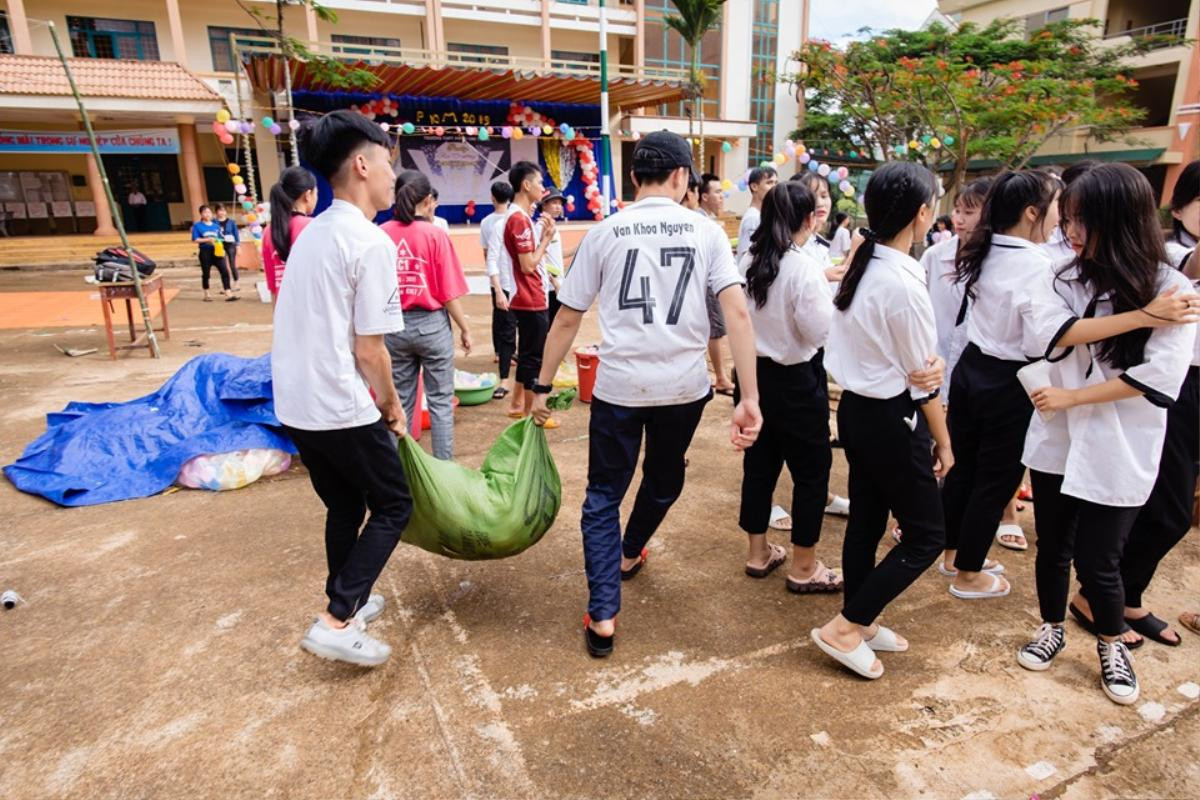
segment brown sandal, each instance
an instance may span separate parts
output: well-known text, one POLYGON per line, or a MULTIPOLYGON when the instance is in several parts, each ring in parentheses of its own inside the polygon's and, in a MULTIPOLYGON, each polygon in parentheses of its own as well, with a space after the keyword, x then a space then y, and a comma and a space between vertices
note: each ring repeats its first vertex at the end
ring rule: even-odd
POLYGON ((789 575, 786 579, 785 587, 789 592, 798 594, 819 593, 832 593, 842 591, 844 584, 843 579, 836 571, 825 566, 822 562, 818 561, 816 570, 809 579, 802 581, 796 580, 789 575))
POLYGON ((1180 614, 1178 620, 1182 627, 1195 634, 1200 635, 1200 614, 1193 612, 1185 612, 1180 614))

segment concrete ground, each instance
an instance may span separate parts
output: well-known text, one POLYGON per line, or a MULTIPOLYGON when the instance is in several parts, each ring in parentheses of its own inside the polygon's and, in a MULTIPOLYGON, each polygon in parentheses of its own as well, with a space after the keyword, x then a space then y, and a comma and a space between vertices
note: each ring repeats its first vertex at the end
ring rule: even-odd
MULTIPOLYGON (((298 649, 299 637, 323 600, 322 509, 301 468, 229 494, 188 491, 107 506, 62 510, 0 482, 0 587, 19 590, 28 603, 0 615, 0 797, 9 798, 452 798, 726 798, 1163 798, 1200 798, 1200 639, 1188 634, 1179 650, 1149 643, 1134 656, 1143 687, 1139 706, 1120 708, 1102 696, 1092 641, 1069 623, 1069 648, 1048 674, 1023 671, 1013 655, 1037 623, 1031 553, 999 552, 1016 587, 1008 599, 971 603, 952 599, 932 569, 883 618, 913 641, 910 653, 884 656, 888 674, 869 684, 836 667, 809 642, 808 630, 837 612, 839 598, 786 594, 782 571, 761 582, 743 576, 744 543, 736 525, 741 464, 726 442, 730 401, 720 397, 709 406, 692 449, 685 493, 651 544, 650 564, 625 590, 617 652, 605 662, 585 654, 579 630, 586 597, 577 520, 585 481, 587 407, 576 405, 548 435, 563 481, 563 511, 543 542, 517 558, 496 562, 458 562, 400 545, 378 584, 390 605, 372 631, 395 647, 390 663, 371 671, 317 660, 298 649)), ((244 302, 201 304, 197 276, 191 270, 167 273, 183 291, 171 307, 174 332, 159 362, 145 356, 66 358, 52 346, 103 346, 97 330, 0 330, 0 459, 9 464, 44 428, 44 415, 73 400, 124 400, 152 390, 194 354, 219 351, 255 356, 270 347, 270 311, 245 292, 244 302)), ((1200 539, 1193 534, 1165 561, 1148 599, 1167 620, 1200 602, 1200 539)), ((458 455, 474 466, 508 421, 499 402, 458 412, 458 455)), ((0 291, 82 288, 78 276, 0 273, 0 291)), ((492 369, 485 297, 467 303, 482 347, 460 365, 478 371, 492 369)), ((836 566, 844 523, 828 517, 820 554, 836 566)), ((831 486, 844 494, 847 466, 837 452, 831 486)), ((581 342, 598 338, 590 316, 581 342)))

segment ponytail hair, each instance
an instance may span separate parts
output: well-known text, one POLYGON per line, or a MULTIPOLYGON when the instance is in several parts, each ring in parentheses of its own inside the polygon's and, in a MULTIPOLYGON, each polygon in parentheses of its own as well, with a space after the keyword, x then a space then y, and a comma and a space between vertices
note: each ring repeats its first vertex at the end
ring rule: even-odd
POLYGON ((306 192, 316 188, 316 180, 308 170, 300 166, 291 166, 282 171, 278 180, 271 188, 269 197, 270 213, 270 230, 271 242, 280 261, 286 261, 290 253, 291 241, 291 220, 295 216, 294 205, 306 192))
POLYGON ((760 309, 766 304, 770 287, 778 276, 780 259, 794 246, 794 235, 808 224, 816 205, 816 200, 811 190, 798 182, 787 182, 775 185, 763 198, 760 224, 751 237, 750 253, 751 261, 746 274, 746 291, 760 309))
POLYGON ((837 309, 843 311, 849 308, 878 242, 892 239, 911 224, 923 206, 932 206, 939 190, 935 176, 925 167, 912 161, 899 160, 885 163, 871 176, 864 193, 863 200, 870 228, 862 231, 865 240, 858 248, 846 271, 834 300, 837 309))
POLYGON ((394 218, 406 225, 423 218, 416 214, 417 207, 425 200, 434 194, 432 186, 428 178, 421 172, 414 170, 405 170, 398 175, 395 182, 395 197, 394 218))
POLYGON ((995 178, 984 199, 979 221, 970 238, 960 246, 955 265, 955 283, 963 284, 966 296, 975 299, 973 288, 980 276, 983 263, 991 249, 993 234, 1015 227, 1019 223, 1026 209, 1032 206, 1037 210, 1036 223, 1042 222, 1062 185, 1060 181, 1049 173, 1039 170, 1005 171, 995 178))

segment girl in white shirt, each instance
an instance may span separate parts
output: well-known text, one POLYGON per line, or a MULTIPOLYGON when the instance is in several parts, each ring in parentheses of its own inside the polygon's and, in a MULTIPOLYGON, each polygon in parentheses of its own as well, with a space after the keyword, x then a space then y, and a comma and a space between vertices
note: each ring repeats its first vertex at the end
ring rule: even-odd
POLYGON ((1035 521, 1038 538, 1036 573, 1042 624, 1034 639, 1018 652, 1018 663, 1031 670, 1046 670, 1065 645, 1064 620, 1072 559, 1091 605, 1104 693, 1117 704, 1135 703, 1140 692, 1127 646, 1122 642, 1124 594, 1119 560, 1129 532, 1155 481, 1166 430, 1167 408, 1178 395, 1193 354, 1195 325, 1173 325, 1174 321, 1194 321, 1200 302, 1183 276, 1163 263, 1166 257, 1158 235, 1154 194, 1145 177, 1126 164, 1111 164, 1096 167, 1067 188, 1062 203, 1066 234, 1078 257, 1057 271, 1054 288, 1065 323, 1047 341, 1047 354, 1074 342, 1071 336, 1088 321, 1093 328, 1110 327, 1110 335, 1091 347, 1067 347, 1056 367, 1056 385, 1034 390, 1031 397, 1040 414, 1058 412, 1047 422, 1039 413, 1031 422, 1023 459, 1030 468, 1035 497, 1035 521))
POLYGON ((832 259, 844 259, 851 250, 850 217, 846 213, 838 211, 835 216, 829 251, 832 259))
POLYGON ((954 462, 941 404, 933 401, 938 392, 910 385, 909 373, 922 369, 936 352, 936 332, 922 268, 907 254, 915 241, 920 241, 931 226, 938 186, 934 177, 923 165, 897 160, 883 165, 871 178, 863 196, 870 226, 836 293, 828 350, 828 368, 843 391, 838 410, 838 428, 849 466, 850 512, 843 545, 845 603, 840 614, 810 634, 818 647, 840 663, 864 677, 874 679, 884 674, 875 652, 908 650, 908 643, 895 632, 876 623, 877 616, 936 560, 944 544, 944 528, 936 478, 944 475, 954 462), (903 541, 876 564, 876 551, 891 512, 904 528, 903 541))
POLYGON ((828 391, 823 356, 833 311, 832 294, 822 266, 804 253, 803 244, 814 233, 816 200, 809 189, 795 181, 775 186, 763 200, 761 223, 753 235, 750 249, 738 265, 745 278, 749 312, 756 336, 758 381, 764 428, 755 444, 745 451, 739 525, 748 536, 749 550, 746 573, 755 578, 765 577, 786 560, 787 550, 767 542, 766 534, 771 512, 771 498, 785 462, 793 479, 791 514, 792 567, 784 585, 792 593, 837 592, 843 587, 840 576, 816 558, 815 551, 823 521, 832 456, 830 443, 828 391))

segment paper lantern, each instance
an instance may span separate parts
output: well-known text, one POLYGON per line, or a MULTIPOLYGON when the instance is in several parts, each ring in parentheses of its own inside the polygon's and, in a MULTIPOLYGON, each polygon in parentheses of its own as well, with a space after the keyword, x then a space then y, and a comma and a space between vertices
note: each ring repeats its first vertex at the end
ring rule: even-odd
POLYGON ((434 127, 434 134, 439 137, 441 137, 445 134, 445 130, 441 125, 434 127))
POLYGON ((731 142, 725 141, 727 142, 723 142, 721 146, 722 152, 727 153, 731 152, 733 148, 731 142))
POLYGON ((270 133, 277 136, 282 133, 282 128, 277 124, 273 124, 269 129, 270 133))
POLYGON ((288 121, 287 125, 291 131, 298 131, 301 126, 300 122, 293 118, 288 121))
POLYGON ((723 190, 728 191, 732 189, 734 185, 730 179, 727 178, 722 181, 721 185, 723 190))
POLYGON ((401 128, 404 134, 409 135, 415 131, 415 127, 413 123, 409 121, 407 121, 402 124, 401 128))
POLYGON ((274 120, 269 116, 264 116, 261 121, 263 127, 269 129, 275 124, 274 120))
POLYGON ((830 172, 830 168, 828 164, 821 163, 817 170, 819 175, 823 177, 828 176, 830 172))
POLYGON ((240 122, 233 120, 226 120, 223 124, 225 131, 231 134, 236 134, 240 132, 241 128, 240 122))
POLYGON ((245 194, 247 190, 245 184, 236 184, 234 187, 235 192, 238 196, 245 194))
POLYGON ((216 121, 223 124, 230 120, 231 116, 230 112, 222 107, 216 114, 216 121))
POLYGON ((524 130, 520 127, 513 127, 511 133, 511 137, 516 140, 521 140, 524 136, 524 130))
POLYGON ((807 164, 811 162, 812 156, 806 152, 802 152, 798 157, 801 164, 807 164))
POLYGON ((845 179, 848 177, 849 171, 847 167, 843 166, 837 169, 837 176, 841 179, 845 179))
POLYGON ((237 175, 240 173, 241 169, 239 165, 235 163, 228 163, 227 168, 228 172, 232 175, 237 175))

